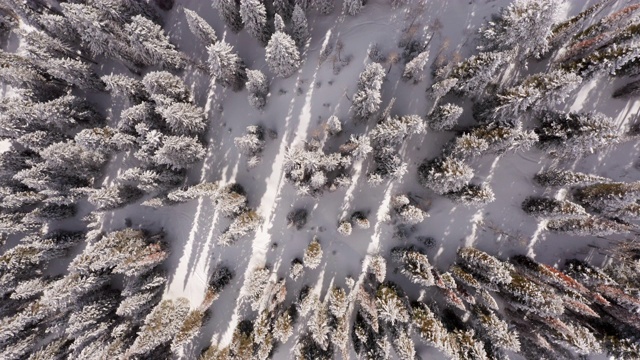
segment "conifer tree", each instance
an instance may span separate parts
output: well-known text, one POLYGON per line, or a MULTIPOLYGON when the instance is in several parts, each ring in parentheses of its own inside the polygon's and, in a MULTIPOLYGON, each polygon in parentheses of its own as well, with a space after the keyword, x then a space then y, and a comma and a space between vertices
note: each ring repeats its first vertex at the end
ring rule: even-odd
POLYGON ((303 261, 305 266, 309 267, 309 268, 313 269, 317 268, 320 264, 322 257, 323 252, 321 246, 317 237, 314 237, 312 241, 308 246, 304 253, 303 261))
POLYGON ((371 117, 379 109, 381 101, 381 95, 380 93, 383 81, 386 75, 382 66, 377 63, 373 63, 366 66, 365 70, 360 74, 357 87, 357 91, 353 97, 351 108, 357 119, 365 120, 371 117))
POLYGON ((267 97, 269 93, 269 85, 266 76, 259 70, 247 70, 247 78, 246 87, 249 94, 248 98, 249 100, 249 104, 256 109, 259 110, 263 109, 266 105, 267 97))
POLYGON ((363 0, 344 0, 343 8, 346 13, 352 16, 354 16, 361 12, 364 5, 363 0))
POLYGON ((462 114, 463 110, 460 106, 450 103, 445 104, 437 106, 429 116, 428 116, 430 128, 437 131, 450 130, 456 125, 458 120, 462 114))
POLYGON ((549 47, 548 42, 561 2, 556 0, 531 1, 525 0, 517 0, 501 10, 500 15, 496 16, 486 25, 479 32, 484 43, 482 48, 491 50, 496 49, 507 49, 518 48, 520 52, 520 58, 531 56, 538 58, 548 51, 549 47))
POLYGON ((434 285, 434 278, 432 272, 432 267, 429 262, 427 256, 417 249, 412 247, 405 248, 394 248, 391 253, 392 257, 400 266, 400 272, 407 277, 413 282, 425 286, 430 286, 434 285))
POLYGON ((286 78, 291 76, 297 71, 301 64, 300 54, 293 39, 288 35, 281 31, 276 31, 271 37, 266 47, 265 59, 270 69, 276 76, 286 78))
POLYGON ((334 1, 336 0, 316 0, 314 4, 315 8, 323 15, 327 15, 333 12, 334 8, 334 1))
POLYGON ((300 5, 295 5, 292 16, 291 21, 291 36, 294 40, 297 46, 304 46, 309 38, 310 36, 308 28, 308 24, 304 9, 299 6, 300 5))
POLYGON ((174 169, 190 168, 195 163, 203 159, 205 154, 205 148, 196 140, 198 139, 185 136, 167 136, 162 140, 162 145, 157 151, 153 157, 153 161, 160 165, 166 165, 174 169))
POLYGON ((196 135, 202 133, 205 129, 206 125, 204 117, 204 109, 188 103, 177 102, 166 106, 157 107, 158 112, 166 122, 170 129, 177 135, 196 135))
POLYGON ((559 200, 541 197, 529 197, 521 204, 524 211, 531 215, 544 218, 563 218, 582 217, 588 215, 582 206, 566 200, 559 200))
POLYGON ((276 13, 282 17, 282 19, 287 20, 287 21, 291 19, 291 17, 293 9, 293 3, 289 0, 274 0, 273 3, 274 8, 276 13))
POLYGON ((620 138, 617 130, 617 126, 611 118, 599 113, 575 113, 547 112, 542 115, 541 121, 541 125, 537 130, 539 137, 541 147, 552 150, 560 156, 575 157, 585 154, 592 153, 606 146, 616 144, 620 138))
POLYGON ((468 184, 462 187, 461 189, 447 193, 446 196, 455 202, 470 206, 485 205, 494 201, 495 199, 495 194, 488 184, 485 183, 480 185, 474 184, 468 184))
POLYGON ((424 51, 419 54, 416 57, 406 64, 402 75, 403 79, 407 81, 411 80, 415 85, 422 80, 424 76, 423 74, 424 70, 429 58, 428 55, 429 55, 428 51, 424 51))
POLYGON ((167 67, 178 69, 184 67, 185 62, 181 55, 169 41, 161 27, 150 20, 140 15, 137 15, 131 18, 131 23, 125 25, 125 31, 128 37, 134 56, 141 62, 146 65, 161 65, 167 67))
POLYGON ((473 170, 463 162, 451 157, 437 158, 426 162, 421 165, 418 170, 418 177, 421 184, 439 194, 444 194, 461 190, 470 181, 473 176, 473 170))
POLYGON ((509 264, 505 263, 490 255, 474 248, 464 247, 459 249, 457 253, 459 263, 472 272, 477 276, 480 276, 485 278, 492 283, 497 284, 511 284, 512 278, 510 271, 512 267, 509 264))
POLYGON ((246 76, 245 65, 238 55, 234 51, 231 45, 223 41, 220 41, 215 44, 207 47, 209 55, 208 60, 209 68, 212 76, 216 82, 235 91, 239 91, 246 81, 246 76))
POLYGON ((244 24, 245 29, 249 32, 249 34, 258 40, 262 46, 266 46, 270 36, 270 32, 268 28, 267 19, 267 15, 265 5, 259 0, 240 0, 240 15, 244 24))
POLYGON ((594 216, 589 216, 589 217, 552 220, 547 223, 547 227, 550 231, 563 233, 571 235, 582 236, 605 236, 613 234, 622 234, 630 232, 630 226, 626 224, 594 216))
POLYGON ((217 40, 216 34, 213 28, 201 17, 194 11, 185 8, 184 11, 187 22, 189 29, 195 37, 202 42, 206 46, 214 44, 217 40))
POLYGON ((111 210, 122 207, 138 199, 143 195, 142 191, 136 188, 125 185, 116 185, 101 188, 91 193, 88 199, 90 203, 94 205, 99 210, 111 210))
POLYGON ((219 12, 223 19, 225 23, 229 28, 232 32, 237 33, 243 29, 244 25, 242 18, 240 14, 239 3, 235 0, 218 0, 218 8, 219 12))
POLYGON ((590 185, 599 182, 605 182, 609 179, 600 176, 565 170, 548 170, 537 173, 534 177, 534 181, 543 186, 560 186, 583 185, 590 185))
POLYGON ((101 80, 106 84, 106 90, 110 92, 113 97, 123 97, 128 100, 132 104, 138 104, 145 100, 148 96, 142 82, 134 78, 123 75, 115 75, 106 75, 101 77, 101 80))
POLYGON ((154 349, 161 345, 170 341, 178 332, 188 314, 189 306, 189 301, 185 298, 180 298, 176 300, 164 300, 157 305, 145 319, 136 339, 127 352, 127 356, 138 356, 151 353, 154 349))
POLYGON ((155 103, 161 105, 167 105, 173 102, 190 102, 190 93, 183 81, 177 76, 165 71, 154 71, 146 74, 142 80, 142 82, 146 91, 155 103))

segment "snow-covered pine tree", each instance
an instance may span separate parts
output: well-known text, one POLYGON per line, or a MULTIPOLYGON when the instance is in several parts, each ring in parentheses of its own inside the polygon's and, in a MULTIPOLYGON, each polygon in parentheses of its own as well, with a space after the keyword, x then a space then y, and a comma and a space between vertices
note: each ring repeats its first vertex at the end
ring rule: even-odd
POLYGON ((266 105, 267 97, 269 93, 269 85, 266 76, 259 70, 246 70, 247 77, 246 88, 249 93, 248 97, 249 103, 251 106, 258 110, 262 110, 266 105))
POLYGON ((238 215, 223 233, 218 240, 219 243, 223 245, 230 245, 240 238, 254 231, 262 224, 263 218, 253 210, 248 210, 238 215))
POLYGON ((516 117, 520 114, 533 108, 548 107, 561 102, 569 96, 571 92, 579 86, 582 81, 581 77, 573 73, 566 72, 563 70, 555 70, 545 73, 533 74, 524 79, 517 85, 506 89, 498 93, 494 105, 486 114, 479 114, 480 117, 488 116, 494 119, 503 119, 509 121, 514 121, 510 118, 516 117))
POLYGON ((610 180, 600 176, 565 170, 548 170, 537 173, 534 177, 534 181, 543 186, 554 186, 552 187, 561 186, 584 185, 589 185, 601 182, 606 182, 610 180))
POLYGON ((363 0, 344 0, 343 7, 343 11, 348 14, 352 16, 354 16, 361 12, 364 5, 363 0))
POLYGON ((243 29, 244 25, 242 18, 240 14, 239 2, 235 0, 218 0, 218 8, 220 16, 222 17, 225 23, 229 28, 232 32, 237 33, 243 29))
POLYGON ((334 2, 336 0, 316 0, 314 3, 315 8, 322 14, 325 15, 331 14, 334 10, 335 5, 334 2))
POLYGON ((521 59, 531 56, 539 58, 550 49, 548 41, 551 35, 551 31, 560 10, 561 1, 553 0, 532 1, 528 0, 517 0, 501 10, 500 15, 495 16, 479 31, 483 44, 480 49, 497 50, 518 48, 521 59))
POLYGON ((162 146, 157 151, 153 157, 153 161, 160 165, 166 165, 174 169, 178 169, 189 168, 195 163, 203 159, 205 154, 205 149, 198 141, 196 138, 184 136, 165 136, 162 142, 162 146))
POLYGON ((264 4, 259 0, 240 0, 240 15, 244 24, 244 27, 250 35, 258 40, 262 46, 266 46, 271 34, 267 22, 267 12, 264 4))
POLYGON ((244 63, 234 50, 232 46, 224 41, 219 41, 213 45, 208 46, 207 49, 209 54, 208 61, 209 68, 212 76, 216 82, 235 91, 242 89, 247 77, 244 63))
POLYGON ((467 184, 457 191, 453 191, 446 194, 447 197, 455 202, 470 206, 485 205, 494 201, 496 196, 490 186, 486 183, 480 185, 474 184, 467 184))
POLYGON ((110 92, 113 97, 122 97, 128 100, 131 104, 135 105, 145 101, 148 96, 142 82, 132 77, 117 74, 115 75, 106 75, 101 77, 101 80, 106 84, 106 90, 110 92))
POLYGON ((583 186, 578 188, 574 192, 574 198, 581 204, 587 208, 602 213, 607 213, 628 205, 637 204, 640 197, 640 181, 627 183, 621 182, 606 182, 583 186))
POLYGON ((462 114, 463 108, 457 105, 450 103, 442 105, 438 105, 428 116, 428 122, 431 129, 438 131, 450 130, 456 125, 458 120, 462 114))
POLYGON ((429 57, 429 51, 423 51, 416 57, 406 64, 402 75, 403 79, 407 81, 411 80, 415 85, 422 80, 424 76, 424 69, 428 61, 429 57))
POLYGON ((558 200, 550 198, 540 197, 528 197, 522 204, 523 210, 529 214, 537 217, 546 218, 566 218, 583 217, 588 215, 583 207, 567 200, 558 200))
POLYGON ((157 106, 157 111, 162 117, 174 134, 179 135, 199 135, 206 129, 206 123, 204 117, 204 109, 189 103, 176 102, 165 106, 157 106))
POLYGON ((297 46, 304 46, 309 38, 310 36, 308 28, 308 24, 304 9, 299 6, 300 5, 295 5, 292 16, 291 21, 291 36, 294 40, 297 46))
POLYGON ((190 102, 191 94, 182 80, 177 76, 165 71, 154 71, 146 74, 142 80, 145 90, 156 104, 165 105, 174 102, 190 102))
POLYGON ((615 234, 627 234, 632 229, 629 225, 604 218, 593 216, 586 217, 577 219, 568 219, 552 220, 547 223, 547 228, 551 231, 570 235, 583 236, 605 236, 615 234))
POLYGON ((326 124, 325 128, 328 134, 334 136, 338 134, 342 131, 342 124, 340 120, 337 116, 333 115, 334 116, 330 116, 326 123, 326 124))
POLYGON ((482 52, 450 67, 445 67, 436 71, 436 78, 438 82, 431 86, 432 97, 437 98, 442 97, 451 90, 460 95, 470 95, 475 98, 482 98, 488 85, 496 81, 501 70, 512 62, 515 56, 515 51, 510 50, 502 51, 482 52))
POLYGON ((592 153, 607 146, 615 144, 621 140, 614 120, 600 113, 569 113, 549 111, 542 114, 541 119, 541 125, 537 130, 540 141, 540 146, 544 148, 553 150, 557 155, 573 158, 579 157, 582 155, 592 153))
POLYGON ((178 69, 184 67, 185 62, 180 52, 176 50, 174 45, 170 43, 161 26, 156 24, 152 21, 140 15, 137 15, 131 18, 131 23, 126 24, 124 30, 127 36, 135 58, 145 65, 161 65, 167 67, 178 69))
POLYGON ((303 259, 304 265, 312 269, 317 268, 320 264, 322 257, 323 252, 318 238, 315 236, 311 242, 305 250, 303 259))
POLYGON ((276 31, 271 37, 266 47, 265 59, 271 71, 273 72, 275 76, 286 78, 291 76, 297 71, 301 64, 300 54, 293 39, 288 35, 281 31, 276 31))
POLYGON ((155 348, 171 341, 180 329, 189 311, 189 301, 185 298, 179 298, 175 300, 164 300, 157 305, 145 319, 136 339, 127 352, 127 356, 141 356, 152 352, 155 348))
POLYGON ((184 8, 184 11, 188 26, 192 34, 206 46, 214 44, 217 40, 216 34, 213 28, 201 17, 194 11, 184 8))
POLYGON ((364 71, 359 76, 357 91, 353 97, 351 108, 355 115, 356 119, 366 120, 379 110, 381 99, 381 95, 380 93, 384 79, 386 75, 384 68, 379 63, 373 63, 367 65, 364 71))
POLYGON ((473 176, 473 170, 468 165, 461 161, 451 157, 445 157, 443 158, 437 158, 423 163, 418 169, 418 177, 421 184, 439 194, 444 195, 444 194, 461 190, 466 185, 467 185, 473 176))
POLYGON ((378 286, 376 293, 376 306, 378 314, 378 318, 383 321, 388 323, 392 326, 400 326, 400 324, 406 323, 410 320, 410 316, 408 306, 408 301, 405 299, 403 294, 399 293, 399 289, 398 286, 391 282, 387 282, 378 286))
POLYGON ((430 217, 427 213, 415 205, 411 203, 409 196, 401 194, 403 195, 397 195, 392 198, 391 205, 394 214, 399 221, 404 224, 413 225, 417 224, 421 222, 427 217, 430 217))
POLYGON ((494 284, 509 284, 512 280, 511 271, 513 268, 510 264, 503 262, 492 256, 475 248, 467 247, 462 247, 457 251, 458 259, 458 263, 460 264, 473 273, 475 277, 480 277, 494 284))
POLYGON ((276 13, 281 16, 282 19, 287 20, 287 21, 291 19, 293 8, 293 3, 289 0, 274 0, 273 2, 273 6, 276 13))
POLYGON ((392 259, 399 265, 400 272, 415 283, 426 287, 434 285, 434 278, 432 272, 432 267, 429 262, 427 256, 415 247, 399 247, 397 248, 393 248, 391 252, 392 259))
POLYGON ((106 187, 96 190, 89 195, 88 201, 95 206, 99 210, 111 210, 119 208, 129 204, 137 200, 143 196, 142 191, 137 188, 125 185, 115 185, 106 187))

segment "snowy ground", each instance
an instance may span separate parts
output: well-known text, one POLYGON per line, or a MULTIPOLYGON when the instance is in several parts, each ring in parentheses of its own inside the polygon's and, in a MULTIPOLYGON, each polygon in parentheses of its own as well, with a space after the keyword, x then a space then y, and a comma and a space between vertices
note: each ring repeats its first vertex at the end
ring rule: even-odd
MULTIPOLYGON (((288 281, 289 301, 304 284, 316 285, 323 298, 329 284, 344 285, 346 276, 360 277, 366 254, 379 252, 386 255, 390 249, 403 243, 392 238, 393 227, 382 221, 390 195, 409 191, 429 205, 429 218, 419 225, 417 235, 434 237, 436 245, 430 252, 430 261, 443 270, 450 265, 459 246, 471 245, 502 258, 524 253, 550 264, 572 257, 600 259, 599 250, 614 239, 555 236, 539 230, 539 223, 519 208, 526 196, 545 191, 532 183, 532 176, 541 169, 555 166, 593 173, 623 181, 639 180, 640 172, 634 165, 640 155, 640 144, 627 143, 575 162, 559 164, 537 149, 476 160, 472 163, 477 179, 488 181, 495 191, 496 201, 482 208, 460 206, 421 187, 417 182, 416 169, 423 159, 436 156, 452 134, 431 132, 421 138, 413 137, 401 149, 410 169, 402 180, 373 187, 365 182, 370 159, 354 166, 354 185, 317 198, 297 196, 292 185, 285 182, 282 169, 285 150, 317 135, 324 140, 322 125, 330 115, 335 115, 345 122, 345 134, 367 132, 374 124, 356 125, 349 121, 349 98, 354 93, 358 75, 369 61, 366 51, 375 42, 386 52, 401 52, 397 45, 403 29, 411 22, 413 13, 406 7, 392 11, 385 0, 369 0, 362 13, 355 17, 340 17, 337 10, 331 16, 310 15, 312 37, 304 53, 305 63, 297 74, 287 79, 272 79, 267 107, 262 113, 248 106, 246 91, 238 92, 209 87, 209 80, 198 71, 187 69, 185 81, 191 85, 198 104, 206 107, 210 124, 208 153, 202 164, 190 171, 189 184, 204 181, 238 182, 246 189, 250 203, 266 220, 256 234, 242 239, 230 247, 220 247, 215 240, 230 222, 217 213, 209 198, 157 210, 134 205, 107 214, 104 229, 122 228, 127 218, 136 226, 167 231, 173 253, 166 264, 170 277, 166 298, 188 297, 194 309, 202 301, 208 277, 218 263, 223 262, 236 272, 235 280, 214 304, 212 319, 206 324, 200 337, 200 347, 209 342, 228 344, 235 324, 252 311, 241 299, 244 277, 257 267, 270 263, 276 277, 286 277, 291 259, 301 256, 313 235, 318 235, 324 250, 323 264, 296 282, 288 281), (278 132, 277 139, 269 142, 259 165, 250 171, 233 143, 233 138, 243 134, 246 126, 257 123, 278 132), (351 236, 343 237, 336 232, 337 221, 357 210, 367 212, 372 227, 366 230, 355 229, 351 236), (335 43, 339 38, 345 45, 341 58, 351 57, 350 63, 335 75, 331 59, 319 64, 319 54, 324 43, 335 43), (286 214, 298 206, 309 210, 309 221, 302 231, 286 228, 286 214)), ((434 60, 442 44, 448 42, 448 54, 458 50, 464 58, 474 52, 473 35, 478 26, 509 1, 489 0, 445 0, 428 2, 427 10, 414 21, 422 29, 417 33, 432 34, 430 62, 434 60)), ((244 31, 237 35, 227 32, 209 1, 181 0, 167 16, 165 28, 174 43, 198 62, 206 62, 206 51, 195 42, 187 29, 182 7, 193 9, 214 27, 219 37, 232 44, 250 68, 262 70, 271 77, 264 61, 264 49, 244 31)), ((635 120, 640 102, 610 99, 612 89, 621 84, 608 78, 585 85, 562 106, 575 111, 595 109, 615 118, 622 127, 635 120)), ((431 103, 424 95, 431 79, 413 85, 400 80, 403 65, 399 63, 391 68, 383 87, 383 108, 392 97, 396 97, 392 113, 425 115, 431 103)), ((594 1, 571 1, 567 11, 568 16, 579 12, 594 1)), ((349 135, 326 140, 324 151, 336 151, 349 135)), ((128 165, 114 161, 105 182, 112 180, 116 171, 123 171, 128 165)), ((429 358, 438 351, 417 344, 423 358, 429 358)), ((277 359, 289 358, 289 346, 284 346, 275 354, 277 359)), ((620 1, 604 8, 607 13, 624 4, 620 1)), ((471 115, 466 113, 461 122, 472 123, 471 115)), ((405 286, 416 297, 419 289, 405 286)))

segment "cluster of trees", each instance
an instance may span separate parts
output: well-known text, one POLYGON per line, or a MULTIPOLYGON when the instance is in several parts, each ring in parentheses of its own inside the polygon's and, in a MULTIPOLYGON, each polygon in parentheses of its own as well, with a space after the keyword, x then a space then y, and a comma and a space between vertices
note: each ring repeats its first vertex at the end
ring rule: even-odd
POLYGON ((640 182, 616 182, 599 176, 564 170, 546 170, 535 175, 534 180, 541 186, 556 188, 563 187, 568 188, 565 198, 560 199, 545 197, 529 197, 523 202, 522 207, 525 212, 546 221, 546 227, 551 231, 583 236, 587 235, 600 236, 629 233, 635 228, 634 222, 640 219, 640 182))

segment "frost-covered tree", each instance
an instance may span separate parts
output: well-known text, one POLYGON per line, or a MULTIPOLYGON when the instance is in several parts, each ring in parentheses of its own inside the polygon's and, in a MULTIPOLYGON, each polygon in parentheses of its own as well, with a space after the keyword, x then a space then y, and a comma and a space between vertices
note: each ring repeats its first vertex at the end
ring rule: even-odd
POLYGON ((387 322, 393 326, 401 325, 399 323, 407 323, 411 319, 406 301, 398 291, 398 287, 395 284, 387 282, 389 283, 382 284, 377 288, 376 295, 376 307, 378 312, 378 316, 380 320, 387 322))
POLYGON ((295 281, 303 275, 304 271, 304 266, 301 260, 297 258, 293 260, 292 260, 289 272, 289 276, 295 281))
POLYGON ((258 40, 262 46, 266 46, 270 36, 270 33, 267 22, 267 14, 265 6, 260 0, 240 0, 240 15, 244 24, 244 28, 247 30, 249 34, 258 40))
POLYGON ((329 119, 327 120, 325 128, 328 134, 334 136, 338 134, 342 131, 342 124, 340 120, 336 115, 329 117, 329 119))
POLYGON ((232 32, 237 33, 243 29, 244 25, 243 20, 240 13, 239 3, 235 0, 218 0, 217 2, 218 6, 217 6, 220 15, 223 19, 225 23, 229 28, 232 32))
POLYGON ((512 266, 499 260, 496 258, 486 253, 471 247, 464 247, 459 249, 457 253, 458 257, 458 262, 475 275, 481 277, 494 284, 509 284, 512 280, 511 272, 512 266))
POLYGON ((495 194, 489 185, 485 183, 480 185, 474 184, 468 184, 462 187, 461 189, 447 193, 446 196, 455 202, 471 206, 485 205, 495 200, 495 194))
POLYGON ((201 17, 194 11, 185 8, 184 11, 188 26, 192 34, 206 46, 214 44, 217 40, 216 34, 213 28, 201 17))
POLYGON ((345 220, 340 222, 337 229, 338 233, 339 233, 344 236, 348 236, 351 234, 352 230, 352 226, 351 222, 345 220))
POLYGON ((400 272, 407 277, 414 283, 424 286, 430 286, 434 285, 434 278, 432 272, 432 267, 429 262, 427 256, 417 249, 413 247, 407 247, 403 248, 394 248, 391 252, 392 259, 399 265, 400 272))
POLYGON ((119 208, 129 204, 141 198, 143 194, 142 191, 137 188, 125 185, 115 185, 106 187, 93 191, 88 198, 89 202, 95 206, 99 210, 111 210, 119 208))
POLYGON ((286 78, 291 76, 297 71, 301 64, 300 54, 293 39, 288 35, 281 31, 276 31, 271 37, 266 47, 265 59, 269 68, 276 76, 286 78))
POLYGON ((424 75, 423 76, 424 69, 428 61, 429 57, 428 51, 423 51, 416 57, 406 64, 402 75, 403 79, 407 81, 411 80, 415 85, 422 80, 424 75))
POLYGON ((204 117, 204 110, 197 106, 188 103, 176 102, 165 106, 161 106, 157 107, 157 110, 172 131, 174 133, 178 135, 196 135, 202 133, 206 127, 206 123, 204 117))
POLYGON ((296 45, 301 46, 305 45, 310 36, 308 28, 308 24, 304 9, 299 6, 300 5, 295 5, 291 21, 291 37, 295 40, 296 45))
POLYGON ((234 51, 231 45, 223 41, 220 41, 213 45, 209 45, 207 48, 209 56, 208 59, 208 63, 211 74, 215 81, 225 87, 229 87, 235 91, 239 91, 246 81, 246 77, 247 77, 244 64, 240 57, 234 51))
POLYGON ((450 157, 438 158, 423 163, 418 170, 418 177, 421 184, 426 187, 441 195, 452 192, 458 191, 468 184, 473 176, 473 171, 468 165, 461 161, 450 157))
POLYGON ((112 96, 125 98, 133 104, 138 104, 145 100, 148 96, 142 82, 134 78, 123 75, 115 75, 106 75, 101 77, 101 80, 106 84, 106 90, 110 92, 112 96))
POLYGON ((534 74, 524 79, 517 85, 506 89, 498 93, 494 106, 487 113, 479 116, 488 116, 495 119, 505 119, 509 117, 515 117, 524 112, 531 109, 554 105, 563 101, 567 98, 572 91, 577 88, 582 81, 580 76, 561 70, 556 70, 546 73, 534 74))
POLYGON ((282 19, 287 20, 287 21, 291 19, 294 3, 289 0, 274 0, 273 2, 273 6, 276 13, 281 16, 282 19))
POLYGON ((164 300, 157 305, 145 319, 136 339, 127 352, 127 356, 139 356, 151 353, 155 348, 171 341, 178 332, 188 314, 189 308, 189 301, 185 298, 180 298, 176 300, 164 300))
POLYGON ((463 110, 460 106, 450 103, 445 104, 437 106, 428 117, 428 121, 430 128, 437 131, 450 130, 456 125, 458 120, 462 114, 463 110))
POLYGON ((437 98, 441 97, 448 93, 452 90, 456 93, 462 95, 470 95, 476 98, 481 98, 485 96, 485 90, 490 84, 495 82, 498 77, 501 70, 512 62, 515 56, 515 52, 511 50, 501 51, 482 52, 454 65, 441 68, 436 73, 437 82, 431 87, 432 97, 437 98))
POLYGON ((336 0, 318 0, 314 2, 315 9, 316 8, 322 15, 327 15, 333 12, 335 6, 334 1, 336 0))
POLYGON ((176 50, 174 45, 170 43, 161 26, 157 25, 152 21, 140 15, 137 15, 131 18, 131 22, 125 25, 124 31, 127 35, 131 48, 136 59, 146 65, 161 65, 167 67, 178 69, 184 67, 185 62, 180 52, 176 50))
POLYGON ((343 7, 343 11, 352 16, 354 16, 361 12, 364 5, 363 0, 344 0, 343 7))
POLYGON ((60 79, 71 85, 84 90, 105 90, 105 85, 91 69, 89 65, 82 61, 68 58, 50 58, 46 60, 46 66, 47 72, 56 78, 60 79))
POLYGON ((255 166, 260 160, 262 152, 266 144, 264 130, 260 125, 247 126, 245 135, 241 137, 237 137, 233 140, 237 148, 243 153, 249 156, 248 163, 251 166, 255 166))
POLYGON ((558 200, 550 198, 538 197, 528 197, 522 204, 523 210, 529 214, 537 217, 548 218, 565 218, 582 217, 588 215, 583 207, 567 200, 558 200))
POLYGON ((267 97, 269 93, 269 85, 266 76, 259 70, 246 70, 247 77, 247 81, 245 85, 249 94, 248 96, 249 104, 256 109, 259 110, 263 109, 266 105, 267 97))
POLYGON ((537 130, 541 147, 552 150, 560 156, 564 156, 574 158, 586 154, 592 153, 607 146, 615 144, 621 140, 614 120, 600 113, 567 113, 550 111, 543 114, 540 121, 541 125, 537 130))
POLYGON ((154 162, 160 165, 166 165, 174 169, 188 168, 197 162, 203 159, 205 154, 205 149, 195 138, 184 136, 167 136, 162 140, 162 145, 157 151, 153 157, 154 162))
POLYGON ((548 170, 537 173, 534 177, 534 181, 543 186, 560 186, 583 185, 589 185, 600 182, 607 182, 608 179, 600 176, 565 170, 548 170))
POLYGON ((127 228, 126 229, 109 233, 87 247, 83 253, 75 258, 71 266, 72 270, 84 273, 108 271, 129 276, 140 276, 150 271, 165 260, 168 256, 168 251, 163 243, 161 235, 149 236, 144 231, 127 228))
POLYGON ((314 237, 312 241, 305 250, 303 259, 304 265, 312 269, 314 269, 318 267, 322 258, 323 252, 321 246, 317 237, 314 237))
POLYGON ((481 48, 490 50, 497 49, 507 49, 518 48, 522 59, 531 56, 538 58, 549 50, 548 40, 551 35, 551 31, 560 10, 561 1, 555 0, 532 1, 528 0, 517 0, 501 10, 500 14, 494 17, 479 31, 483 44, 481 48))
POLYGON ((383 81, 386 75, 383 67, 377 63, 373 63, 366 66, 365 70, 360 74, 357 87, 357 91, 353 97, 351 108, 356 118, 359 119, 365 120, 371 117, 379 109, 381 101, 381 95, 380 93, 383 81))
POLYGON ((219 243, 223 245, 230 245, 240 238, 255 231, 263 223, 263 218, 254 211, 253 210, 249 210, 240 214, 235 218, 233 220, 229 227, 225 230, 218 240, 219 243))
POLYGON ((190 102, 190 93, 183 81, 177 76, 165 71, 154 71, 146 74, 142 80, 145 90, 156 104, 165 105, 174 102, 190 102))
POLYGON ((622 183, 624 182, 604 182, 583 186, 574 190, 574 197, 580 204, 593 211, 607 215, 613 215, 621 210, 638 204, 640 199, 640 182, 622 183))
POLYGON ((413 203, 412 202, 409 196, 403 194, 394 196, 391 201, 391 207, 395 216, 397 220, 404 224, 414 225, 422 222, 425 218, 429 216, 428 214, 413 203))
POLYGON ((403 140, 409 135, 418 134, 424 134, 426 131, 425 121, 418 115, 406 115, 400 117, 396 116, 392 117, 387 117, 382 121, 379 122, 369 135, 373 143, 379 147, 392 147, 401 145, 403 140))

